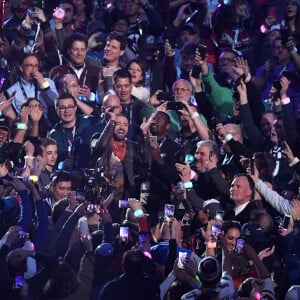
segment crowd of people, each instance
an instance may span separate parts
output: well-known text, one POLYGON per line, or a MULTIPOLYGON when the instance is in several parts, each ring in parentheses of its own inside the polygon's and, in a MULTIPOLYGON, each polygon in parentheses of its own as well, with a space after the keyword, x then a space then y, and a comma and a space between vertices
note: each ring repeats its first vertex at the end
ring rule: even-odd
POLYGON ((300 0, 294 0, 95 0, 10 0, 1 2, 0 71, 0 299, 57 299, 120 300, 193 299, 198 300, 257 299, 300 300, 300 138, 300 0))

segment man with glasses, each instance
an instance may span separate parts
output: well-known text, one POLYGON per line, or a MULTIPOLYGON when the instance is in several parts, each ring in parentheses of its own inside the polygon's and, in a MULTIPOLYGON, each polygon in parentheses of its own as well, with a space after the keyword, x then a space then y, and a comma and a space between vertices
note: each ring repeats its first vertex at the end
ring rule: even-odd
POLYGON ((75 97, 68 93, 61 93, 56 99, 55 105, 56 109, 59 119, 59 121, 50 132, 50 137, 54 139, 57 143, 58 147, 58 160, 59 162, 63 161, 68 158, 73 160, 77 157, 80 147, 81 135, 85 128, 89 127, 97 122, 97 116, 76 115, 77 107, 75 97))
POLYGON ((54 105, 54 100, 58 94, 54 82, 48 78, 44 78, 43 74, 39 70, 39 61, 36 55, 32 54, 29 54, 22 58, 19 64, 20 75, 18 81, 9 88, 7 89, 7 93, 10 97, 14 92, 16 92, 15 96, 13 100, 12 105, 18 115, 21 109, 22 104, 26 102, 30 98, 34 98, 39 99, 42 105, 45 117, 47 117, 48 108, 54 105))

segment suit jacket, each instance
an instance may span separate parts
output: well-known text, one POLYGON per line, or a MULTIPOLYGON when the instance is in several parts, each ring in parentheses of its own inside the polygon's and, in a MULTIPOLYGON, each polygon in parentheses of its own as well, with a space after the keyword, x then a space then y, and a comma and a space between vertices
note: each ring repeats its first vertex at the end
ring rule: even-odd
POLYGON ((226 211, 224 216, 224 220, 232 220, 240 222, 240 224, 241 226, 246 223, 250 222, 251 218, 250 217, 251 212, 255 209, 257 209, 255 202, 251 201, 250 201, 246 207, 237 215, 235 217, 235 214, 234 209, 230 209, 226 211))

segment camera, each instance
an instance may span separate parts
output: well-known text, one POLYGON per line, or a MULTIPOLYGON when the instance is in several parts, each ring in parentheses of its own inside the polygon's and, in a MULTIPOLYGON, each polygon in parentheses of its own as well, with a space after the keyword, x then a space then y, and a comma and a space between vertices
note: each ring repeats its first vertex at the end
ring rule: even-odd
POLYGON ((167 104, 167 110, 173 110, 177 111, 181 110, 185 108, 183 104, 180 102, 172 101, 168 101, 167 104))

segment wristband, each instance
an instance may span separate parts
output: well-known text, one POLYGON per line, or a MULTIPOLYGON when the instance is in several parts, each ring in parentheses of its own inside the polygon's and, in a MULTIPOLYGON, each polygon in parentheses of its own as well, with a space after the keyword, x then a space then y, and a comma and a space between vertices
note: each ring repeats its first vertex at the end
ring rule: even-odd
POLYGON ((210 242, 206 242, 208 250, 209 249, 215 249, 216 247, 216 242, 214 241, 208 241, 210 242))
POLYGON ((230 133, 228 133, 225 137, 224 141, 225 143, 231 140, 232 138, 233 140, 233 135, 230 133))
POLYGON ((289 162, 289 167, 291 167, 295 165, 299 162, 299 158, 297 157, 295 157, 293 161, 290 163, 289 162))
POLYGON ((31 25, 26 22, 26 20, 23 20, 21 24, 21 28, 25 31, 29 31, 31 29, 31 25))
POLYGON ((298 53, 298 49, 294 46, 292 50, 289 52, 294 53, 298 53))
POLYGON ((284 98, 280 100, 282 105, 286 105, 290 103, 290 99, 291 98, 288 97, 284 98))
POLYGON ((20 130, 27 130, 27 125, 24 123, 17 123, 17 129, 20 130))
POLYGON ((48 89, 50 86, 49 82, 48 81, 44 81, 40 86, 42 90, 48 89))
POLYGON ((138 218, 144 215, 143 211, 141 210, 143 209, 139 209, 135 211, 134 210, 134 214, 135 218, 138 218))
POLYGON ((192 119, 195 119, 199 117, 200 115, 198 112, 194 112, 191 116, 192 119))
POLYGON ((245 79, 245 83, 246 83, 250 82, 251 78, 251 74, 249 73, 248 73, 245 79))
POLYGON ((186 189, 193 188, 193 183, 191 181, 183 183, 184 188, 186 189))

